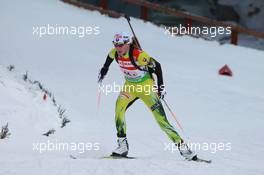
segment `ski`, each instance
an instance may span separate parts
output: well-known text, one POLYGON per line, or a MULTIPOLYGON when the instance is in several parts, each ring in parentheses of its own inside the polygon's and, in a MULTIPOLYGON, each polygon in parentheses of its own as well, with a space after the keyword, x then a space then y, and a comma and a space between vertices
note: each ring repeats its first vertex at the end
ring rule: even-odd
MULTIPOLYGON (((123 156, 113 155, 110 155, 101 157, 99 158, 103 159, 137 159, 137 157, 129 156, 123 156)), ((208 160, 200 158, 198 158, 197 156, 195 157, 191 160, 185 159, 188 161, 201 162, 208 163, 208 164, 212 163, 212 160, 208 160)), ((72 155, 68 156, 72 159, 81 159, 76 156, 72 155)))
POLYGON ((104 159, 136 159, 136 157, 126 156, 120 156, 114 155, 111 155, 102 157, 104 159))
MULTIPOLYGON (((106 156, 100 157, 100 159, 136 159, 136 157, 128 156, 117 156, 110 155, 106 156)), ((73 155, 69 155, 69 158, 74 159, 85 159, 85 157, 80 157, 73 155)))

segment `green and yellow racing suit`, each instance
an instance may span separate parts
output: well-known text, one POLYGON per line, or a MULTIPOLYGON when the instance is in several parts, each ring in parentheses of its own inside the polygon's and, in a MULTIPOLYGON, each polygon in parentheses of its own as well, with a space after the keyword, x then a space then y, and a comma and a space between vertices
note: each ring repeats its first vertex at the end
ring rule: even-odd
MULTIPOLYGON (((174 143, 181 143, 181 138, 174 128, 169 122, 166 117, 165 111, 157 93, 157 89, 159 89, 160 85, 163 85, 164 82, 158 82, 158 88, 155 88, 156 86, 154 81, 150 72, 145 70, 151 69, 151 68, 159 63, 148 55, 147 53, 138 49, 134 49, 129 53, 122 56, 117 56, 116 50, 114 47, 109 53, 106 61, 104 65, 103 69, 105 69, 104 74, 106 74, 109 66, 115 58, 118 64, 119 64, 120 68, 123 73, 125 78, 125 82, 121 92, 118 97, 116 102, 115 115, 115 120, 117 132, 117 137, 126 137, 126 130, 125 113, 128 107, 133 104, 133 102, 140 98, 146 105, 149 108, 160 127, 174 143), (131 61, 131 56, 134 61, 134 65, 131 61)), ((162 81, 162 75, 157 75, 157 77, 161 77, 161 81, 162 81)), ((102 74, 102 69, 100 73, 102 74)), ((161 69, 162 68, 156 68, 161 69)))

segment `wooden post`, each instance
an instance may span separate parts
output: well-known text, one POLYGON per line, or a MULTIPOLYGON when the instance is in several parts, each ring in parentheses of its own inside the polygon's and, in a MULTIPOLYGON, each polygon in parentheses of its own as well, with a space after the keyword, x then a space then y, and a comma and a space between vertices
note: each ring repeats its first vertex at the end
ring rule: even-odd
POLYGON ((108 0, 100 0, 99 6, 103 8, 103 9, 107 9, 108 7, 108 0))
POLYGON ((238 43, 238 32, 234 30, 232 30, 231 35, 231 43, 235 45, 239 44, 238 43))
POLYGON ((43 100, 46 101, 47 100, 47 96, 46 92, 43 96, 43 100))
POLYGON ((190 18, 185 18, 185 26, 187 29, 188 33, 189 33, 192 26, 192 23, 194 21, 190 18))
POLYGON ((142 20, 147 21, 148 19, 148 11, 147 7, 141 6, 141 19, 144 19, 142 20))

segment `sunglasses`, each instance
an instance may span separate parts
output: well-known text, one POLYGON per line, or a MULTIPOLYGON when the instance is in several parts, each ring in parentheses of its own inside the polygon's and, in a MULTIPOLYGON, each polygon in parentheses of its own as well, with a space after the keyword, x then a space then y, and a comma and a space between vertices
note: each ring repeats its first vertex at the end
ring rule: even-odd
POLYGON ((115 43, 113 43, 115 47, 122 47, 126 44, 115 43))
POLYGON ((122 47, 129 42, 117 43, 113 41, 114 46, 117 47, 122 47))

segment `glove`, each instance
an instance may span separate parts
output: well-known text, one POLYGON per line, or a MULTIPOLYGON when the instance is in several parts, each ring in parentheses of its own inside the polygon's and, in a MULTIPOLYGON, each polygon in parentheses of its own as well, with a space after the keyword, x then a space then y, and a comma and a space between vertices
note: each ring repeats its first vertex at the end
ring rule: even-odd
POLYGON ((98 83, 101 83, 108 71, 108 68, 103 67, 100 71, 98 77, 98 83))
POLYGON ((162 91, 158 93, 160 99, 164 99, 165 95, 167 94, 165 90, 162 91))
POLYGON ((158 95, 160 99, 164 99, 164 98, 166 94, 165 87, 166 86, 163 85, 159 86, 158 91, 158 95))

